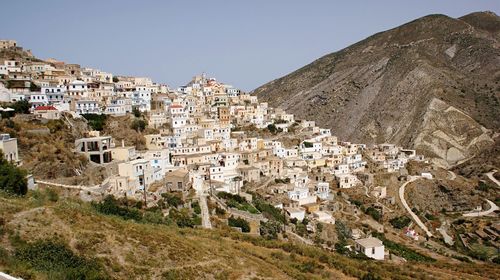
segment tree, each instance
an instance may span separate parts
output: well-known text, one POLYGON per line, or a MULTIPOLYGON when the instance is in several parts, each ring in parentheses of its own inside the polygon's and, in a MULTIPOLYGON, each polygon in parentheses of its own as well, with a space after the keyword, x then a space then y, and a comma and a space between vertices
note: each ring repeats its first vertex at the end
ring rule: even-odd
POLYGON ((142 119, 135 119, 132 124, 131 127, 133 129, 139 132, 140 132, 144 131, 147 125, 146 121, 142 119))
POLYGON ((31 107, 28 101, 26 100, 21 100, 16 102, 11 106, 15 111, 16 113, 23 114, 29 114, 30 112, 29 110, 31 107))
POLYGON ((25 195, 27 192, 27 181, 26 177, 27 175, 26 171, 19 168, 15 166, 11 163, 7 161, 4 157, 3 153, 0 150, 0 188, 9 193, 20 195, 25 195))
POLYGON ((266 238, 267 239, 277 239, 277 234, 281 231, 281 227, 279 223, 275 221, 271 221, 265 222, 261 221, 260 224, 260 235, 266 238))
POLYGON ((132 111, 133 115, 137 118, 140 118, 141 117, 141 113, 139 109, 137 107, 133 107, 132 111))
POLYGON ((112 81, 115 83, 117 83, 119 81, 118 77, 114 76, 113 77, 112 81))
POLYGON ((269 124, 267 127, 267 128, 272 134, 276 134, 278 131, 277 127, 273 124, 269 124))

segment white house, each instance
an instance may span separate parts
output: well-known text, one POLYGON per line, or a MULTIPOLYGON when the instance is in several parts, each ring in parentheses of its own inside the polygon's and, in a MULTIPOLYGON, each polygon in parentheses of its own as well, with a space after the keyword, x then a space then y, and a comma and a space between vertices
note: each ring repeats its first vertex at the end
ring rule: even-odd
POLYGON ((329 198, 330 192, 329 183, 327 182, 318 182, 315 189, 316 193, 316 194, 320 199, 325 200, 329 198))
POLYGON ((67 92, 68 96, 80 98, 87 98, 88 96, 88 88, 87 84, 83 81, 79 80, 73 80, 68 86, 67 92))
POLYGON ((305 210, 301 208, 286 208, 286 212, 287 212, 291 220, 292 219, 297 219, 298 221, 302 221, 305 217, 305 210))
POLYGON ((309 195, 309 190, 306 188, 294 188, 293 190, 288 192, 289 199, 293 200, 294 201, 299 201, 299 200, 307 198, 309 195))
POLYGON ((355 240, 355 247, 356 251, 363 253, 365 255, 370 258, 378 260, 384 260, 384 246, 381 240, 378 239, 373 237, 368 237, 370 238, 359 239, 355 240))
POLYGON ((9 161, 17 164, 19 161, 19 156, 18 152, 17 139, 15 138, 11 138, 9 134, 0 134, 0 149, 3 153, 5 159, 9 161))
POLYGON ((76 103, 76 113, 79 114, 100 114, 101 110, 98 102, 93 100, 77 100, 76 103))
POLYGON ((359 179, 354 175, 350 174, 342 174, 340 175, 336 175, 337 179, 339 183, 339 187, 342 188, 351 188, 356 186, 360 184, 361 183, 359 179))

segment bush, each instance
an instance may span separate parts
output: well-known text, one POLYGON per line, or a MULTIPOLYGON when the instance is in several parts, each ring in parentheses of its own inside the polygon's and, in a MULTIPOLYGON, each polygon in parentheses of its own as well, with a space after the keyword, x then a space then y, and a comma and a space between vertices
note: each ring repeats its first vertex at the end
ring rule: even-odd
POLYGON ((195 213, 199 215, 200 213, 201 215, 201 208, 198 201, 194 201, 196 202, 192 202, 191 205, 192 208, 195 213))
POLYGON ((31 106, 27 100, 20 100, 9 106, 16 111, 15 112, 15 113, 24 114, 28 114, 30 113, 29 109, 30 111, 31 106))
POLYGON ((147 125, 146 121, 142 119, 134 119, 134 121, 132 123, 131 128, 139 132, 140 132, 144 131, 147 125))
POLYGON ((377 221, 380 221, 381 219, 381 213, 376 209, 372 207, 368 207, 365 211, 365 213, 369 215, 374 219, 377 221))
POLYGON ((220 216, 224 216, 226 213, 226 211, 222 208, 218 207, 215 209, 216 215, 220 216))
POLYGON ((276 126, 275 124, 270 124, 267 126, 267 130, 268 130, 273 134, 275 134, 280 131, 279 130, 276 126))
POLYGON ((0 189, 12 194, 23 195, 27 194, 27 182, 26 175, 27 177, 26 171, 15 166, 11 163, 7 161, 4 157, 3 153, 0 150, 0 189))
POLYGON ((267 218, 276 221, 280 223, 285 223, 285 218, 284 214, 281 210, 266 202, 261 199, 255 199, 254 202, 255 207, 267 218))
POLYGON ((140 110, 136 107, 135 106, 132 110, 133 115, 137 118, 140 118, 141 116, 141 114, 140 110))
POLYGON ((409 217, 405 216, 402 216, 394 218, 389 221, 394 228, 401 229, 408 226, 410 224, 411 220, 409 217))
POLYGON ((102 202, 97 203, 93 202, 92 204, 95 209, 99 212, 103 214, 112 215, 118 216, 124 219, 132 219, 138 221, 142 221, 142 216, 139 210, 132 208, 124 207, 119 205, 118 201, 113 197, 113 196, 109 195, 104 198, 102 202))
POLYGON ((478 190, 483 192, 487 192, 490 188, 490 186, 484 182, 482 181, 479 182, 478 190))
POLYGON ((167 204, 173 207, 177 207, 176 208, 181 205, 185 203, 184 202, 180 196, 175 194, 165 193, 161 194, 167 204))
POLYGON ((435 259, 417 252, 401 244, 391 241, 387 239, 382 235, 376 236, 379 238, 383 241, 384 246, 392 253, 396 255, 404 258, 409 261, 429 262, 433 262, 437 261, 435 259))
POLYGON ((260 224, 260 235, 265 238, 268 239, 277 239, 277 235, 281 232, 282 227, 281 226, 278 222, 274 221, 270 221, 266 222, 261 221, 260 224))
POLYGON ((102 131, 103 130, 106 123, 107 117, 107 115, 103 114, 82 114, 83 117, 88 121, 88 125, 94 130, 98 131, 102 131))
POLYGON ((250 226, 248 222, 244 219, 240 218, 234 218, 232 215, 228 220, 228 225, 232 227, 236 227, 241 228, 242 232, 250 232, 250 226))
POLYGON ((247 202, 245 198, 238 195, 234 195, 226 192, 220 192, 216 194, 218 197, 226 200, 226 203, 228 207, 235 208, 239 210, 248 212, 254 214, 258 214, 259 212, 254 206, 247 202))
POLYGON ((192 228, 194 227, 196 223, 195 222, 190 216, 186 208, 179 211, 176 209, 171 209, 169 212, 169 217, 173 220, 174 220, 178 227, 188 227, 192 228))
POLYGON ((56 240, 40 240, 23 245, 16 249, 13 257, 18 261, 25 264, 35 270, 47 273, 53 278, 62 279, 101 279, 108 278, 103 267, 95 260, 85 258, 76 254, 65 244, 56 240))
POLYGON ((429 213, 427 213, 424 215, 426 219, 431 221, 436 220, 436 217, 433 215, 429 213))

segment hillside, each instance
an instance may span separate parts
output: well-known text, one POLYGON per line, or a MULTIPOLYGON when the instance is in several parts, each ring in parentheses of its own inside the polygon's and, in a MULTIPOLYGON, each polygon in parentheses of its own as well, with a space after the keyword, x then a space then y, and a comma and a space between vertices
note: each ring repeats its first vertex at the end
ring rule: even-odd
POLYGON ((430 15, 384 32, 379 33, 337 52, 329 54, 296 71, 253 90, 260 100, 269 102, 271 106, 283 108, 295 114, 300 118, 317 121, 321 126, 328 127, 343 140, 366 143, 390 142, 416 148, 428 156, 439 158, 437 162, 446 167, 457 164, 493 144, 493 133, 500 129, 500 18, 492 12, 479 12, 456 19, 441 15, 430 15))
POLYGON ((52 191, 36 191, 23 198, 13 198, 0 193, 0 270, 28 279, 51 279, 82 275, 89 279, 275 279, 346 279, 365 276, 369 271, 374 276, 397 279, 455 279, 459 277, 470 279, 485 279, 498 273, 498 266, 462 263, 458 266, 446 263, 426 263, 410 262, 402 264, 348 258, 313 247, 268 240, 238 233, 224 226, 211 230, 179 228, 172 225, 127 221, 115 216, 100 214, 89 204, 74 199, 60 198, 52 191), (68 259, 83 265, 76 268, 68 259), (44 250, 50 245, 51 254, 47 255, 44 250))

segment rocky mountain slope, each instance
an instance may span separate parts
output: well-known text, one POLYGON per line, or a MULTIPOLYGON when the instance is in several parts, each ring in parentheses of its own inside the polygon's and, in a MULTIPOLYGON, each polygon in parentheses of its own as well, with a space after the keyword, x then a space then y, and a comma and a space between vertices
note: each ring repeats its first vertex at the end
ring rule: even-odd
POLYGON ((261 100, 269 102, 271 106, 284 108, 301 118, 315 120, 319 125, 330 128, 341 139, 356 142, 372 143, 391 142, 416 148, 428 156, 439 158, 438 162, 445 166, 453 165, 472 156, 483 148, 493 143, 493 134, 500 129, 500 18, 492 12, 478 12, 456 19, 441 15, 432 15, 421 18, 393 29, 377 34, 335 53, 329 54, 296 71, 262 86, 252 92, 261 100))

